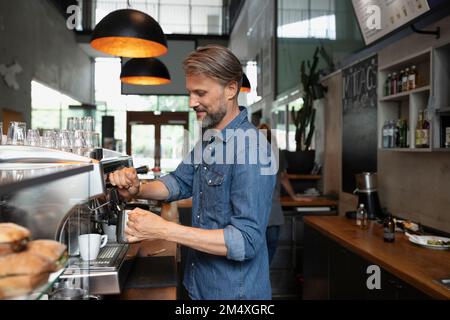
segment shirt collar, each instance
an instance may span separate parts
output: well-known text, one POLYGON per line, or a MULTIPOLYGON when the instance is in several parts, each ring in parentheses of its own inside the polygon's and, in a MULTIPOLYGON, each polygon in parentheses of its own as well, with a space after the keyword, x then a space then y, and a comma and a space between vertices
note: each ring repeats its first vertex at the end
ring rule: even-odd
POLYGON ((244 122, 247 118, 248 113, 247 108, 246 108, 242 106, 239 106, 240 113, 223 129, 220 131, 214 134, 213 136, 225 142, 229 142, 227 141, 235 134, 227 134, 227 130, 233 131, 238 128, 239 128, 243 121, 244 122))

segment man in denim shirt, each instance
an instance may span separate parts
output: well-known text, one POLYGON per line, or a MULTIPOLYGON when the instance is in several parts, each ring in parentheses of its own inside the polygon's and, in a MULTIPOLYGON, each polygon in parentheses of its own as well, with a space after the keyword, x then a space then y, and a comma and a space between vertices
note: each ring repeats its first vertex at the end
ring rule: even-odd
POLYGON ((277 159, 272 159, 267 141, 248 120, 247 109, 238 106, 237 99, 243 76, 241 63, 228 49, 218 46, 209 46, 198 49, 185 59, 183 66, 186 74, 186 86, 190 95, 189 106, 195 110, 204 132, 202 139, 175 171, 157 180, 141 185, 133 168, 126 168, 110 174, 111 183, 118 186, 120 194, 126 198, 134 197, 170 201, 192 197, 192 228, 166 221, 158 215, 136 208, 129 215, 127 232, 129 242, 157 239, 172 241, 191 248, 187 256, 184 285, 192 299, 271 299, 271 289, 269 275, 268 255, 265 237, 277 169, 277 159))

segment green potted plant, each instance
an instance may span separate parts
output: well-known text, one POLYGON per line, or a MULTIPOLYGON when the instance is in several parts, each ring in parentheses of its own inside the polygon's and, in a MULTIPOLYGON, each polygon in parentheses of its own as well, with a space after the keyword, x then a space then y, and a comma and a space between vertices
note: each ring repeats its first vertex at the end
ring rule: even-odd
POLYGON ((296 147, 296 152, 290 152, 286 153, 287 160, 291 169, 287 172, 294 173, 305 174, 310 172, 314 166, 315 152, 311 148, 312 139, 314 134, 315 127, 314 123, 315 121, 316 111, 314 107, 314 101, 323 98, 327 88, 320 83, 320 77, 321 73, 318 69, 319 61, 319 53, 332 71, 333 65, 323 46, 318 46, 313 55, 312 61, 302 61, 300 69, 301 77, 301 81, 303 88, 303 105, 299 110, 291 109, 291 115, 296 129, 295 133, 296 147))
POLYGON ((316 111, 314 108, 314 100, 323 98, 327 89, 319 82, 320 78, 320 70, 318 70, 319 58, 319 52, 331 68, 332 66, 331 60, 328 56, 322 45, 315 50, 312 61, 302 61, 300 70, 301 74, 301 81, 303 88, 303 107, 296 111, 293 107, 291 111, 292 118, 296 128, 295 138, 296 142, 296 150, 301 151, 310 150, 311 143, 315 128, 314 124, 316 111), (308 70, 305 69, 307 65, 308 70))

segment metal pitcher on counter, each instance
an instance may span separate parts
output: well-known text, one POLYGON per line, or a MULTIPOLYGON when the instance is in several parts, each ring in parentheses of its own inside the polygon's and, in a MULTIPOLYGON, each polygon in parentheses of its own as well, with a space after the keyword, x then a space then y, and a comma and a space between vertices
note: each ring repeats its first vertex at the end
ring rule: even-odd
POLYGON ((357 187, 353 193, 358 195, 358 205, 363 204, 366 209, 368 214, 368 218, 372 220, 380 219, 384 219, 384 215, 380 205, 377 189, 377 173, 363 172, 363 173, 355 175, 356 179, 356 185, 357 187))

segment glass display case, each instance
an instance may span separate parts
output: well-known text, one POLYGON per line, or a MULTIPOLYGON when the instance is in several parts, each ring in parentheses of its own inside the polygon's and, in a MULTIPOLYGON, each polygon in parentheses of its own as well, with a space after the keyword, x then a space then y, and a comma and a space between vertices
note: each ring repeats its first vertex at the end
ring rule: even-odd
POLYGON ((127 244, 117 243, 116 225, 125 206, 119 199, 115 189, 107 184, 108 173, 121 167, 133 165, 130 157, 109 158, 100 161, 60 151, 34 147, 18 146, 0 146, 0 299, 49 299, 66 300, 95 298, 99 295, 119 293, 123 279, 121 271, 126 264, 127 244), (11 246, 8 242, 8 237, 20 230, 24 231, 23 239, 11 239, 11 246), (52 248, 32 250, 33 244, 48 245, 52 248))

